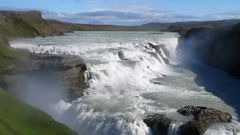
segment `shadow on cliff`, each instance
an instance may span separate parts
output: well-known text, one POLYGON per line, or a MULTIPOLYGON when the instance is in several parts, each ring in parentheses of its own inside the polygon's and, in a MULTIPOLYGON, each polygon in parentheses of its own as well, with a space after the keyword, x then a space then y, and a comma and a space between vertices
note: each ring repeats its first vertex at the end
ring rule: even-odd
POLYGON ((214 95, 220 98, 227 104, 233 107, 238 116, 240 116, 240 101, 239 97, 240 93, 240 80, 236 79, 233 77, 222 71, 212 67, 210 67, 197 61, 193 61, 195 62, 190 62, 186 64, 184 64, 185 67, 189 69, 193 72, 196 73, 197 76, 195 80, 198 85, 205 87, 206 91, 210 92, 214 95))
POLYGON ((239 52, 240 48, 240 23, 235 25, 228 25, 217 29, 201 28, 196 28, 189 30, 186 34, 182 36, 179 40, 178 52, 184 66, 192 71, 197 74, 196 82, 214 95, 220 98, 227 104, 234 108, 238 116, 240 116, 240 80, 233 77, 239 77, 240 69, 240 64, 239 60, 240 56, 239 52))

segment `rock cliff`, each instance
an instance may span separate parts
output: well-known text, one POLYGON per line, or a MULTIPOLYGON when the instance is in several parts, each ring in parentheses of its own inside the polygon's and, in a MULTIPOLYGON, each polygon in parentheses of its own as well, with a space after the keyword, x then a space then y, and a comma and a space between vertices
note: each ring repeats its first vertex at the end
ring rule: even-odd
POLYGON ((231 26, 227 26, 216 29, 200 28, 195 28, 190 30, 184 35, 180 38, 179 43, 179 47, 183 55, 189 55, 186 57, 193 57, 209 65, 222 70, 226 72, 235 77, 240 78, 240 52, 239 54, 240 48, 240 23, 231 26))

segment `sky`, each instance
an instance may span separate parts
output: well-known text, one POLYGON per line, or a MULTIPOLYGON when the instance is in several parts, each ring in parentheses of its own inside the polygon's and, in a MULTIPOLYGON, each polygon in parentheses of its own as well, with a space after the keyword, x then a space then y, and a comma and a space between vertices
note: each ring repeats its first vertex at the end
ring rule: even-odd
POLYGON ((127 25, 141 25, 146 23, 157 22, 161 22, 163 23, 168 22, 191 21, 219 20, 224 19, 240 19, 240 0, 0 0, 0 10, 38 10, 42 11, 43 17, 49 19, 55 19, 67 22, 79 23, 102 24, 127 25))

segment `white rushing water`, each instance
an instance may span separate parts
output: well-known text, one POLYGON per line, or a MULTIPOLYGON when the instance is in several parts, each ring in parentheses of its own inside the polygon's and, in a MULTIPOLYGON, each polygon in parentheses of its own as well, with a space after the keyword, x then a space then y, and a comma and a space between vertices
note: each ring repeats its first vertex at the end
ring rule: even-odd
MULTIPOLYGON (((57 120, 67 125, 75 130, 82 135, 144 135, 151 134, 150 130, 143 121, 143 118, 149 114, 156 113, 162 113, 171 118, 177 119, 183 122, 189 120, 175 112, 177 109, 186 105, 198 105, 212 107, 228 112, 237 117, 233 108, 227 105, 219 98, 206 91, 204 87, 198 86, 195 82, 196 74, 186 69, 176 66, 171 66, 165 63, 164 59, 168 59, 172 65, 178 65, 178 59, 175 53, 178 42, 178 34, 174 33, 146 32, 75 32, 64 36, 27 39, 19 39, 11 42, 12 48, 24 48, 36 53, 68 54, 81 56, 87 64, 88 68, 88 73, 92 75, 89 81, 89 88, 86 89, 84 96, 70 103, 61 101, 50 103, 48 108, 44 110, 54 117, 57 120), (149 48, 148 41, 156 45, 161 45, 160 51, 161 55, 151 48, 149 48), (118 57, 121 51, 125 58, 124 61, 118 57)), ((214 125, 204 134, 209 135, 239 135, 239 124, 234 119, 234 123, 214 125)), ((175 134, 179 123, 174 123, 169 130, 171 134, 175 134)))

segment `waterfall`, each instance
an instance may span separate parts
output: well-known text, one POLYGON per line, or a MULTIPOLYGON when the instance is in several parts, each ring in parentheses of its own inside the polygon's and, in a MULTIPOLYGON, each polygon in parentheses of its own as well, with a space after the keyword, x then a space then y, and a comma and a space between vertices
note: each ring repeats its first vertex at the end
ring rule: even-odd
MULTIPOLYGON (((15 40, 10 43, 13 48, 23 48, 35 53, 43 53, 48 52, 54 54, 69 55, 78 55, 84 59, 88 67, 87 74, 92 77, 88 80, 89 86, 85 91, 84 96, 77 99, 71 103, 60 101, 55 103, 49 104, 51 110, 44 110, 49 113, 57 120, 67 125, 82 135, 143 135, 152 134, 149 128, 143 121, 143 117, 152 113, 161 113, 176 119, 182 120, 176 112, 176 109, 185 105, 205 105, 230 112, 234 115, 234 109, 227 105, 220 99, 209 93, 202 87, 197 85, 194 80, 196 76, 194 73, 186 69, 172 65, 178 65, 178 59, 176 55, 176 50, 178 43, 178 34, 174 33, 161 33, 153 34, 146 32, 75 32, 65 36, 15 40)), ((177 132, 178 125, 174 122, 169 129, 169 133, 173 135, 177 132)), ((220 127, 228 132, 229 125, 224 125, 220 127)), ((219 129, 211 128, 207 133, 213 133, 219 129)), ((227 135, 226 132, 220 135, 227 135)))

